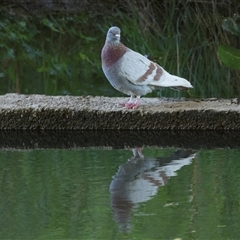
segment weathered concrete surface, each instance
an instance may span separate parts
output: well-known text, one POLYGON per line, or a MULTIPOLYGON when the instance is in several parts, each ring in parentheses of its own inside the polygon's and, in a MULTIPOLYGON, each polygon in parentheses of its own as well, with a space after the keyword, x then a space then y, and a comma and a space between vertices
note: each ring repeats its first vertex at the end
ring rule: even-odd
POLYGON ((202 101, 200 100, 179 100, 155 98, 144 98, 140 100, 142 104, 139 108, 132 110, 117 107, 119 102, 127 101, 127 98, 89 97, 57 96, 31 95, 7 94, 0 97, 0 129, 5 130, 35 129, 54 130, 62 130, 66 129, 73 130, 107 129, 118 130, 136 129, 141 130, 228 130, 240 130, 240 106, 238 100, 226 100, 210 99, 202 101))

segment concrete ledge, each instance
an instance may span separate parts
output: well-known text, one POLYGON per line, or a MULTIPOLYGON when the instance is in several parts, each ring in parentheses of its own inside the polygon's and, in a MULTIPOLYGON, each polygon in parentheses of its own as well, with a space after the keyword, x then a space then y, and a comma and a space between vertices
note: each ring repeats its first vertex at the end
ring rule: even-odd
POLYGON ((120 102, 127 101, 127 98, 89 97, 57 96, 31 95, 8 94, 0 96, 0 130, 20 130, 24 129, 45 130, 101 130, 105 129, 118 130, 214 130, 240 130, 240 107, 238 99, 234 100, 215 99, 199 100, 191 100, 151 98, 142 98, 142 105, 137 109, 131 110, 120 108, 116 105, 120 102))

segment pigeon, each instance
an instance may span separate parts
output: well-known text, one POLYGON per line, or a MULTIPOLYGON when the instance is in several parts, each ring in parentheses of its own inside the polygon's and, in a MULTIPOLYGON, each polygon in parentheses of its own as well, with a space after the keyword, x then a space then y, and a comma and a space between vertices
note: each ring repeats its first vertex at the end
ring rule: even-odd
POLYGON ((121 31, 119 27, 113 26, 107 31, 106 40, 101 52, 102 69, 106 77, 112 86, 117 90, 127 95, 131 95, 128 102, 118 104, 132 110, 140 105, 140 97, 163 87, 169 87, 176 90, 187 90, 193 87, 190 82, 183 78, 173 75, 169 73, 156 63, 150 60, 145 56, 130 49, 120 42, 120 35, 121 31))

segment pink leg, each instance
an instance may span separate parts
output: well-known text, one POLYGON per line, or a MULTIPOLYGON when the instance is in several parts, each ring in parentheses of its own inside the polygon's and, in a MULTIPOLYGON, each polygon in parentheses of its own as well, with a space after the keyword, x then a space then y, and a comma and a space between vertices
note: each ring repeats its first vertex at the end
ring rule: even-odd
POLYGON ((125 105, 125 107, 129 109, 133 109, 137 108, 140 104, 140 101, 138 99, 133 102, 127 102, 125 105))
POLYGON ((133 109, 137 108, 140 104, 140 96, 137 96, 136 100, 134 102, 133 100, 133 96, 131 96, 128 102, 122 103, 121 103, 118 105, 122 107, 123 106, 127 108, 128 109, 133 109))
POLYGON ((118 106, 123 107, 127 106, 125 105, 132 102, 133 97, 132 94, 130 98, 127 102, 119 103, 118 106))

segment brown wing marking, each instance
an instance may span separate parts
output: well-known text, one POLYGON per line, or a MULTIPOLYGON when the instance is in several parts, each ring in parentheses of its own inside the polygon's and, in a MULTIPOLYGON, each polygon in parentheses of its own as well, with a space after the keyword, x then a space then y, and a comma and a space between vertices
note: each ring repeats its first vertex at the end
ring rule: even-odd
POLYGON ((153 79, 155 81, 159 81, 163 73, 163 71, 161 67, 160 66, 156 64, 157 67, 156 74, 153 79))
POLYGON ((148 69, 146 72, 147 73, 145 73, 137 79, 137 82, 143 82, 147 79, 149 75, 151 75, 156 68, 155 64, 152 62, 151 61, 148 69))

